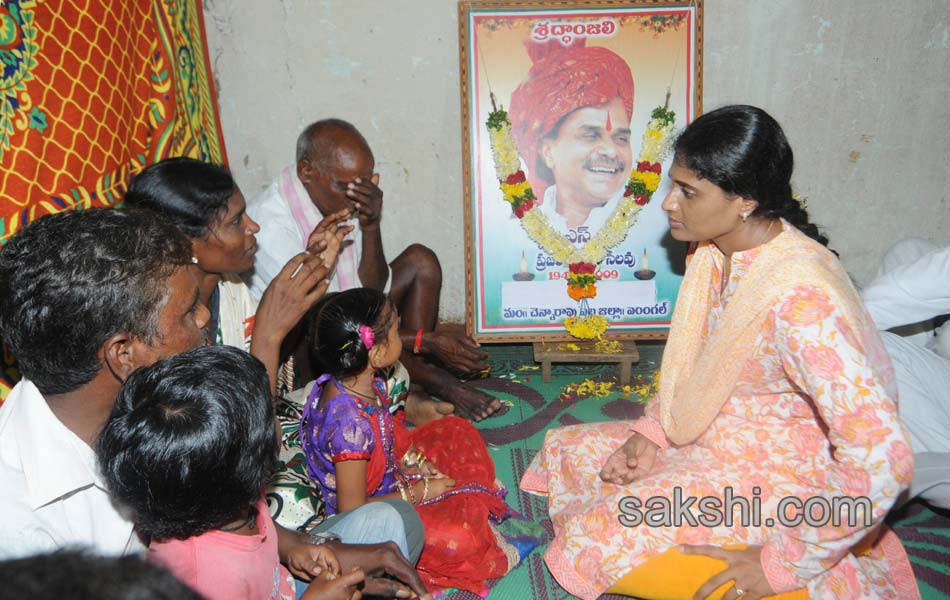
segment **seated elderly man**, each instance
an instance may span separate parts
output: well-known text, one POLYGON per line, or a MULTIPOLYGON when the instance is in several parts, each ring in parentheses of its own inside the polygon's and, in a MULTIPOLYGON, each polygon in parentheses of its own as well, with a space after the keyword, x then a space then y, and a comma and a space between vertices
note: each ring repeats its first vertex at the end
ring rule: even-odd
MULTIPOLYGON (((248 203, 247 212, 260 227, 257 237, 259 246, 250 283, 252 293, 259 296, 290 257, 302 251, 310 234, 323 217, 343 209, 352 209, 355 229, 341 251, 329 287, 330 292, 359 287, 368 287, 388 292, 400 314, 400 330, 404 351, 400 357, 412 380, 426 391, 452 404, 458 415, 478 420, 489 416, 501 407, 500 401, 461 382, 442 368, 446 367, 462 375, 471 375, 487 369, 486 356, 471 339, 454 330, 436 329, 442 278, 438 257, 424 245, 412 244, 388 265, 383 251, 380 226, 383 208, 383 194, 375 168, 375 158, 366 140, 352 124, 338 119, 328 119, 313 123, 300 134, 297 144, 296 165, 287 167, 265 191, 248 203)), ((406 408, 408 418, 417 424, 452 411, 451 406, 410 395, 406 408)))
MULTIPOLYGON (((191 244, 175 226, 153 212, 137 210, 94 209, 44 216, 18 233, 0 252, 0 335, 17 358, 22 378, 0 408, 0 532, 0 561, 67 547, 87 547, 100 554, 113 555, 143 552, 144 548, 130 521, 116 510, 102 480, 92 447, 113 409, 121 385, 134 370, 195 347, 205 340, 209 311, 200 301, 198 268, 194 263, 191 244)), ((416 572, 391 543, 359 546, 338 543, 333 548, 345 570, 360 566, 370 575, 366 586, 381 594, 409 593, 402 584, 377 575, 392 574, 421 594, 426 593, 416 572)), ((405 541, 404 515, 386 506, 392 518, 374 521, 375 535, 399 532, 405 541)))
POLYGON ((878 276, 861 291, 862 298, 876 324, 882 330, 882 339, 894 366, 898 386, 900 414, 907 429, 914 452, 915 471, 909 497, 919 496, 935 506, 950 509, 950 326, 948 321, 938 328, 936 322, 950 313, 950 247, 940 247, 922 239, 907 239, 896 244, 886 255, 878 276))

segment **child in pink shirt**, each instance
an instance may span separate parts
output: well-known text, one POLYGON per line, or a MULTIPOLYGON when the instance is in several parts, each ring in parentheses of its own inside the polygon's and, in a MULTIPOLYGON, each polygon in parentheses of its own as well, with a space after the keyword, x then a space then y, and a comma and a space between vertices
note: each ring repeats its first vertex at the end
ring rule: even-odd
POLYGON ((149 560, 162 564, 182 580, 208 598, 293 598, 294 585, 290 573, 279 563, 276 532, 265 502, 262 500, 254 507, 258 533, 245 535, 219 530, 214 530, 182 540, 171 538, 151 543, 148 550, 149 560))
POLYGON ((122 388, 113 415, 100 436, 97 453, 106 483, 115 500, 129 509, 140 534, 152 540, 147 555, 210 600, 293 600, 295 596, 292 573, 311 582, 303 599, 359 598, 356 587, 365 577, 360 569, 343 575, 334 553, 326 546, 273 524, 261 491, 277 461, 278 444, 268 377, 263 364, 246 352, 226 346, 208 346, 166 359, 133 373, 122 388))

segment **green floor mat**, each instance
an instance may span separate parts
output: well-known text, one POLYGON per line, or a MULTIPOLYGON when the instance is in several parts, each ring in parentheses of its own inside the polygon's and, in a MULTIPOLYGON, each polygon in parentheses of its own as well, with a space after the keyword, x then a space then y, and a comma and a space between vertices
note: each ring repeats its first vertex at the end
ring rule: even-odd
MULTIPOLYGON (((559 426, 577 423, 636 418, 642 414, 642 406, 633 398, 624 398, 619 390, 617 367, 613 365, 554 365, 550 383, 541 382, 541 373, 534 362, 531 345, 486 345, 492 367, 492 377, 471 383, 501 399, 508 407, 506 414, 490 418, 477 425, 490 449, 499 478, 509 490, 508 501, 516 510, 545 527, 549 540, 552 533, 545 500, 521 492, 516 485, 531 459, 540 448, 547 430, 559 426), (574 394, 562 393, 565 386, 587 380, 597 383, 612 383, 615 391, 604 397, 579 398, 574 394)), ((914 504, 891 517, 892 525, 908 551, 924 600, 935 600, 950 596, 950 515, 935 513, 924 505, 914 504)), ((548 572, 542 561, 544 545, 532 552, 524 562, 494 585, 488 597, 492 600, 557 600, 575 598, 560 587, 548 572)), ((634 383, 641 386, 648 383, 659 366, 662 353, 661 343, 640 343, 641 360, 633 369, 634 383)), ((452 600, 474 600, 478 596, 465 592, 456 592, 446 596, 452 600)))

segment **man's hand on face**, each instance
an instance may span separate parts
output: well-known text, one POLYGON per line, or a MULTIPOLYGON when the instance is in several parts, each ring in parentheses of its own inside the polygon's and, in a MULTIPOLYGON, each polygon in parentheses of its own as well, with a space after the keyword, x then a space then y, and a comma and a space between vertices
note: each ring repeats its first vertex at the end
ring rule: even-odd
POLYGON ((378 187, 379 173, 374 173, 371 179, 367 181, 361 178, 357 178, 347 185, 346 195, 353 201, 358 214, 360 228, 364 230, 378 228, 381 217, 383 202, 383 191, 378 187))

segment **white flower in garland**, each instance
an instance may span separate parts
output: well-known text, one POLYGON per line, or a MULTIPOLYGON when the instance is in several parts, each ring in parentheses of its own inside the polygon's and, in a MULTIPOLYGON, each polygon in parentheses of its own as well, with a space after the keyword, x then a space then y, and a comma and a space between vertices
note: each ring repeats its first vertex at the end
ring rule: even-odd
MULTIPOLYGON (((580 301, 583 308, 587 298, 596 297, 596 267, 612 249, 622 242, 636 222, 639 211, 647 204, 658 187, 662 176, 661 163, 667 151, 675 120, 675 113, 659 106, 653 112, 643 138, 643 146, 636 168, 632 170, 623 197, 600 231, 581 247, 576 247, 562 234, 553 228, 544 214, 536 209, 536 197, 521 168, 518 151, 510 130, 511 124, 504 109, 493 110, 487 122, 497 177, 505 200, 511 204, 513 214, 518 218, 530 239, 561 264, 569 265, 568 292, 571 297, 580 301)), ((594 317, 588 316, 579 320, 575 319, 567 329, 576 337, 585 337, 592 331, 599 331, 598 339, 606 328, 606 321, 594 323, 587 322, 594 317), (582 329, 584 336, 577 334, 582 329)))

